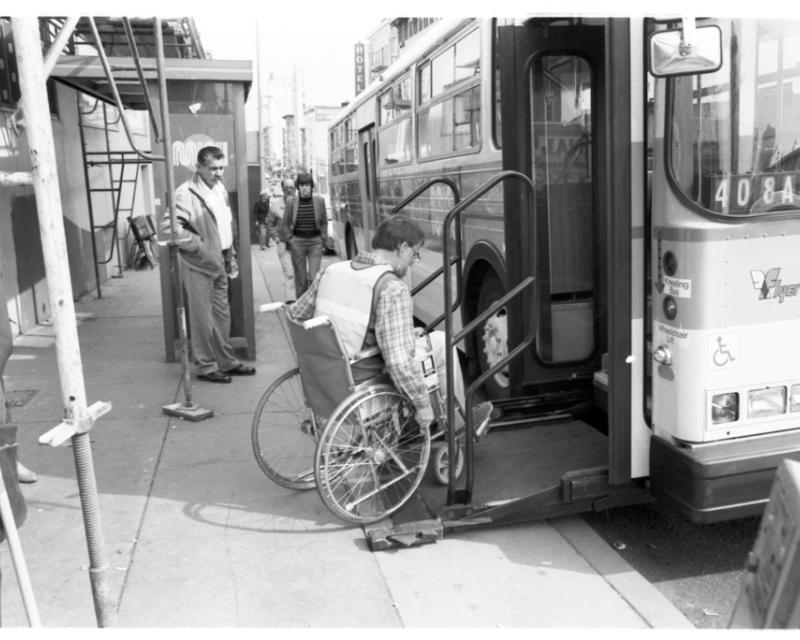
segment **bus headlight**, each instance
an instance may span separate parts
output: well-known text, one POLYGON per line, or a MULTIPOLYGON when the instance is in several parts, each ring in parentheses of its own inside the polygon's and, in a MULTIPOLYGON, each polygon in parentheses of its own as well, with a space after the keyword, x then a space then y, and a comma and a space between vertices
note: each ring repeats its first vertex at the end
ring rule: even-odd
POLYGON ((748 393, 748 417, 753 418, 783 414, 786 409, 786 387, 767 388, 751 390, 748 393))
POLYGON ((718 424, 737 421, 739 416, 739 394, 734 392, 713 395, 712 399, 711 411, 712 415, 712 424, 718 424))
POLYGON ((792 385, 791 389, 790 402, 790 411, 795 412, 800 411, 800 385, 792 385))

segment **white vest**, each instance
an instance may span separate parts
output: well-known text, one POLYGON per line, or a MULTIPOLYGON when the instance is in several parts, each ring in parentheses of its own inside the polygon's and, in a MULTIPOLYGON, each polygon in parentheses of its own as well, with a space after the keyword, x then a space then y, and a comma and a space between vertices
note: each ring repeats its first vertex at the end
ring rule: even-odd
POLYGON ((372 302, 374 287, 381 276, 392 268, 385 264, 369 266, 361 269, 354 269, 349 260, 331 264, 326 268, 319 284, 315 304, 315 315, 326 315, 331 319, 347 351, 348 357, 352 357, 362 350, 369 326, 372 313, 372 302))

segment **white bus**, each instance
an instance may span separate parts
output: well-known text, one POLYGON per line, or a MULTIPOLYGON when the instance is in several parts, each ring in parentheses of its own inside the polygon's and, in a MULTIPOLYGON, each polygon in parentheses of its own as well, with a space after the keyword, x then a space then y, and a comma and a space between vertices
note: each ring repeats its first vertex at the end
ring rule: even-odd
MULTIPOLYGON (((467 475, 429 505, 448 527, 543 517, 659 497, 700 523, 759 514, 766 502, 776 466, 782 457, 800 458, 800 94, 800 23, 787 20, 530 17, 523 19, 448 19, 437 22, 332 122, 331 130, 331 201, 338 253, 343 259, 368 246, 375 224, 395 210, 415 218, 427 233, 422 260, 409 275, 415 285, 443 266, 445 244, 451 261, 449 299, 459 303, 446 324, 452 340, 462 348, 475 390, 494 399, 499 414, 485 443, 467 446, 467 475)), ((445 311, 442 276, 414 295, 416 317, 430 324, 445 311)))

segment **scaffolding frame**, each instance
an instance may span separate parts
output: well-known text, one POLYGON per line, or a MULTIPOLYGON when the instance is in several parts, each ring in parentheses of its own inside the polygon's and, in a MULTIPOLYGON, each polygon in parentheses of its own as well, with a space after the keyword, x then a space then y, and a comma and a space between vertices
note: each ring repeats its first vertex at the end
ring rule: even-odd
MULTIPOLYGON (((83 20, 91 29, 131 147, 138 157, 148 162, 171 159, 171 144, 167 103, 162 19, 153 17, 153 37, 160 94, 164 155, 143 154, 133 143, 113 74, 105 55, 104 46, 93 18, 40 19, 35 17, 11 18, 21 89, 20 108, 15 115, 16 122, 27 136, 32 170, 28 172, 0 172, 0 186, 33 186, 40 230, 48 292, 51 303, 56 352, 64 411, 64 421, 38 438, 40 443, 57 446, 71 440, 90 562, 89 575, 98 627, 110 626, 115 619, 117 604, 112 599, 108 582, 109 563, 106 556, 89 434, 97 420, 111 409, 111 403, 100 401, 88 406, 78 335, 57 169, 54 139, 45 82, 64 48, 74 51, 73 32, 83 20), (47 53, 42 56, 42 41, 45 34, 53 36, 47 53), (56 34, 48 33, 47 27, 57 23, 59 30, 56 34)), ((173 198, 174 178, 171 162, 167 161, 165 167, 168 188, 167 202, 172 222, 170 250, 174 258, 177 251, 173 198)), ((184 355, 188 355, 183 292, 179 269, 173 270, 178 298, 178 315, 181 320, 180 336, 184 355)), ((151 117, 155 122, 134 38, 131 48, 151 117)), ((187 396, 187 404, 191 404, 187 362, 184 358, 183 381, 187 396)), ((133 32, 129 18, 121 18, 127 37, 133 32)), ((193 42, 199 44, 197 34, 192 32, 193 42)), ((92 219, 92 235, 96 228, 92 219)))

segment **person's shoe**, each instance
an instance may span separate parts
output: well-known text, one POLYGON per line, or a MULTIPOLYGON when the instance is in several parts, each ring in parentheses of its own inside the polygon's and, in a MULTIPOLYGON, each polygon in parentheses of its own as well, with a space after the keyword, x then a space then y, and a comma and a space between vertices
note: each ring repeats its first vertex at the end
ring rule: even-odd
POLYGON ((231 383, 231 376, 226 373, 216 370, 205 374, 198 374, 197 377, 198 379, 210 382, 219 383, 231 383))
POLYGON ((223 373, 229 376, 243 376, 254 375, 256 372, 255 368, 244 365, 240 363, 235 367, 231 369, 224 371, 223 373))
POLYGON ((18 481, 21 483, 34 483, 39 479, 36 473, 24 466, 21 462, 17 461, 17 465, 18 481))
POLYGON ((492 416, 493 406, 490 400, 476 405, 473 409, 473 414, 474 436, 475 441, 478 442, 485 436, 489 429, 492 416))

